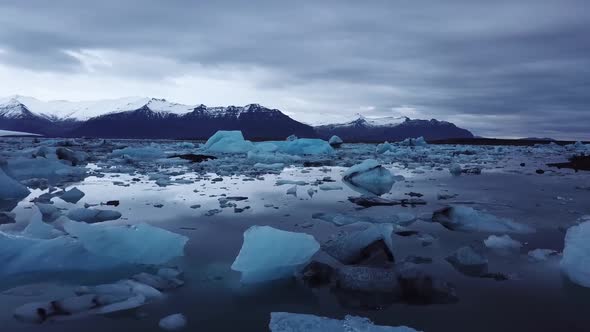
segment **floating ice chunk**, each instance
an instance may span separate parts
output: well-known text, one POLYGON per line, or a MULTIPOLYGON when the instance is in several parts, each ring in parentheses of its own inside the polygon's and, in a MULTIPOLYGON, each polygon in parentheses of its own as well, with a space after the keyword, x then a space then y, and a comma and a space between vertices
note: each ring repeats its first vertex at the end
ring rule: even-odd
MULTIPOLYGON (((250 160, 262 163, 272 164, 273 163, 288 163, 300 161, 302 157, 287 154, 283 153, 269 152, 253 151, 248 151, 247 158, 250 160)), ((256 145, 257 149, 258 149, 259 145, 256 145)))
POLYGON ((367 261, 374 260, 375 256, 381 253, 387 261, 394 262, 394 252, 393 243, 391 235, 393 230, 393 226, 389 224, 370 225, 364 230, 349 233, 324 244, 321 249, 342 263, 347 265, 354 264, 358 264, 367 261))
POLYGON ((241 131, 229 131, 219 130, 212 136, 206 142, 203 147, 207 151, 223 153, 246 153, 254 148, 254 144, 252 142, 245 140, 243 136, 241 131))
POLYGON ((95 255, 110 257, 129 263, 138 264, 162 264, 167 262, 176 257, 182 256, 188 238, 184 236, 159 228, 148 225, 143 223, 129 226, 106 225, 100 224, 88 224, 80 222, 69 221, 64 224, 64 227, 67 232, 80 240, 84 248, 95 255))
POLYGON ((66 160, 70 162, 72 166, 76 166, 81 164, 88 160, 89 156, 86 152, 80 151, 74 151, 70 149, 63 147, 57 147, 55 153, 58 159, 62 160, 66 160))
POLYGON ((242 273, 242 282, 249 283, 254 283, 285 278, 293 276, 297 269, 306 264, 315 253, 319 250, 320 246, 313 236, 307 234, 291 232, 280 230, 267 226, 253 226, 244 232, 244 241, 239 253, 232 265, 231 269, 242 273))
POLYGON ((462 169, 460 165, 456 163, 454 163, 449 167, 449 171, 452 175, 457 176, 461 175, 462 171, 462 169))
POLYGON ((126 156, 133 160, 150 160, 164 158, 167 156, 163 151, 156 147, 150 146, 146 146, 144 147, 128 147, 121 149, 114 150, 111 154, 111 156, 116 157, 121 157, 126 156))
POLYGON ((297 185, 295 185, 291 187, 286 191, 287 196, 288 195, 292 195, 296 197, 297 197, 297 185))
POLYGON ((553 256, 558 255, 558 252, 554 250, 550 249, 535 249, 528 252, 528 256, 531 261, 539 262, 544 261, 546 261, 549 257, 553 256))
POLYGON ((256 163, 254 166, 254 168, 266 170, 282 170, 285 166, 285 164, 281 163, 266 164, 262 163, 256 163))
POLYGON ((1 167, 0 170, 0 200, 19 200, 29 195, 30 191, 23 185, 18 182, 7 175, 1 167))
POLYGON ((316 191, 312 188, 308 188, 307 192, 310 198, 312 198, 316 191))
POLYGON ((432 221, 437 222, 451 230, 472 232, 509 233, 533 233, 534 229, 526 225, 518 223, 506 218, 502 218, 464 206, 451 206, 435 211, 432 217, 432 221))
POLYGON ((416 330, 405 326, 395 327, 381 326, 375 325, 369 319, 360 317, 347 315, 343 320, 334 319, 305 314, 301 314, 281 312, 272 312, 269 327, 272 332, 364 332, 419 332, 416 330))
POLYGON ((332 147, 339 147, 343 144, 343 140, 339 137, 335 135, 331 137, 328 142, 332 147))
POLYGON ((43 221, 47 221, 50 222, 56 220, 61 214, 60 210, 52 204, 38 203, 34 204, 36 205, 40 212, 41 212, 43 221))
POLYGON ((61 235, 63 235, 63 233, 52 226, 42 221, 42 215, 39 209, 35 208, 28 225, 23 231, 23 234, 30 237, 41 239, 51 239, 61 235))
POLYGON ((351 186, 351 188, 364 194, 381 195, 389 192, 391 189, 395 181, 390 171, 381 166, 376 160, 368 159, 359 164, 353 166, 344 172, 343 177, 343 181, 351 186))
POLYGON ((79 208, 68 211, 67 217, 72 220, 78 221, 82 221, 88 223, 95 223, 118 219, 122 216, 120 212, 112 210, 105 210, 85 208, 79 208))
POLYGON ((286 141, 294 141, 298 139, 299 138, 295 135, 293 134, 289 136, 286 139, 286 141))
POLYGON ((491 249, 505 252, 508 251, 518 250, 522 247, 522 243, 513 239, 508 235, 497 236, 495 235, 491 235, 483 241, 486 247, 491 249))
POLYGON ((488 259, 481 253, 472 246, 466 246, 460 248, 447 257, 446 256, 446 260, 454 267, 461 272, 467 275, 472 276, 480 276, 488 272, 488 259))
POLYGON ((405 146, 427 146, 428 144, 422 136, 421 136, 417 138, 407 138, 402 141, 397 143, 398 145, 405 146))
POLYGON ((179 313, 175 314, 173 314, 163 318, 159 321, 159 325, 162 329, 166 330, 171 331, 179 330, 185 327, 187 323, 187 319, 186 318, 183 314, 179 313))
POLYGON ((309 184, 308 183, 304 181, 292 180, 284 179, 280 179, 275 182, 275 186, 279 186, 287 184, 297 185, 301 185, 301 186, 309 184))
POLYGON ((319 186, 319 189, 324 191, 341 190, 343 189, 343 187, 339 185, 335 184, 323 184, 319 186))
POLYGON ((590 221, 586 221, 578 225, 570 227, 567 231, 565 238, 565 245, 560 265, 562 270, 571 281, 585 287, 590 287, 590 221))
POLYGON ((277 152, 284 153, 292 155, 309 155, 330 154, 334 152, 333 148, 326 141, 319 139, 314 139, 305 138, 299 139, 293 141, 271 142, 270 143, 277 145, 277 152))
POLYGON ((74 180, 75 179, 79 179, 84 176, 86 172, 84 168, 71 166, 64 163, 58 160, 42 158, 19 158, 12 158, 8 160, 4 169, 11 177, 17 180, 25 180, 33 178, 43 178, 51 181, 60 180, 65 178, 74 180))
POLYGON ((395 147, 393 145, 386 141, 386 142, 377 145, 376 151, 378 154, 382 154, 389 151, 391 152, 395 151, 395 147))
POLYGON ((74 204, 78 202, 79 200, 85 196, 85 194, 81 191, 75 187, 71 189, 58 196, 61 199, 69 203, 73 203, 74 204))

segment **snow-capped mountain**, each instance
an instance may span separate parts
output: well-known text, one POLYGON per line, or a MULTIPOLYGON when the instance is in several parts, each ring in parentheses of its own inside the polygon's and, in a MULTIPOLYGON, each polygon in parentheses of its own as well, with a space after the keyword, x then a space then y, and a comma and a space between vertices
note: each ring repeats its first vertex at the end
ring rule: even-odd
POLYGON ((315 132, 311 126, 295 121, 278 110, 267 108, 257 104, 252 104, 241 107, 236 106, 220 107, 207 107, 203 105, 186 105, 170 102, 164 99, 134 97, 90 102, 49 101, 45 102, 30 97, 14 96, 0 100, 0 129, 32 132, 49 136, 123 138, 207 138, 219 130, 241 130, 248 139, 282 139, 292 134, 304 137, 315 137, 315 132))
POLYGON ((334 135, 340 136, 343 140, 351 142, 382 142, 387 140, 392 141, 401 140, 410 137, 417 137, 422 136, 428 140, 432 140, 454 138, 472 138, 473 134, 467 130, 460 128, 449 122, 434 120, 423 120, 411 119, 407 117, 366 117, 358 114, 356 119, 349 122, 316 126, 315 129, 319 136, 326 139, 334 135))

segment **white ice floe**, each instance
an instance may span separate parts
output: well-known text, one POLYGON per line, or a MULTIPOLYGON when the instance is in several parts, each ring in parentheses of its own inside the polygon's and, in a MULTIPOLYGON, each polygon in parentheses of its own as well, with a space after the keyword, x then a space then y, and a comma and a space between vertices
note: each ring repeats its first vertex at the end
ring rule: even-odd
POLYGON ((561 262, 561 268, 571 281, 585 287, 590 287, 590 221, 586 221, 578 225, 570 227, 567 231, 565 238, 565 245, 561 262))
POLYGON ((254 283, 285 278, 293 276, 297 269, 309 261, 312 256, 319 250, 320 246, 313 236, 307 234, 291 232, 280 230, 267 226, 253 226, 244 232, 244 241, 239 253, 232 265, 231 269, 242 273, 242 282, 247 283, 254 283))
POLYGON ((390 171, 386 169, 375 160, 369 159, 351 167, 343 173, 343 181, 347 184, 351 186, 351 188, 364 194, 381 195, 389 192, 395 182, 394 178, 390 171))
POLYGON ((395 327, 374 325, 372 321, 366 318, 348 315, 342 320, 333 319, 329 318, 306 314, 302 314, 282 312, 272 312, 269 327, 272 332, 419 332, 416 330, 405 326, 395 327))
POLYGON ((339 136, 334 135, 329 139, 328 143, 332 146, 335 147, 338 147, 343 144, 343 141, 339 136))

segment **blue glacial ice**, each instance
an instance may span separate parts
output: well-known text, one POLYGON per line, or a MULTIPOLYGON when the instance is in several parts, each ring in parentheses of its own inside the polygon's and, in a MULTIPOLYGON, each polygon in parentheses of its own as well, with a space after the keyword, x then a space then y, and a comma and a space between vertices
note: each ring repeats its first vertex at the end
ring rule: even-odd
POLYGON ((7 175, 0 167, 0 200, 19 200, 29 195, 30 191, 26 187, 7 175))
POLYGON ((210 137, 204 145, 203 148, 208 151, 212 152, 225 153, 246 153, 254 148, 254 144, 249 141, 244 139, 241 131, 228 131, 220 130, 210 137))
POLYGON ((303 233, 297 233, 280 230, 267 226, 253 226, 244 232, 244 241, 239 253, 231 267, 234 270, 242 273, 242 282, 247 283, 254 283, 286 278, 291 277, 301 267, 310 260, 313 255, 319 250, 320 245, 313 236, 303 233))

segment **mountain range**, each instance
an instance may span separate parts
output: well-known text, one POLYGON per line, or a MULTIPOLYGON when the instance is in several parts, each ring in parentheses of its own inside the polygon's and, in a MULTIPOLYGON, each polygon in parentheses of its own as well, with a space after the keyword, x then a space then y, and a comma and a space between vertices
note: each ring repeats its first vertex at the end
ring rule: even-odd
POLYGON ((267 108, 258 104, 251 104, 244 106, 210 107, 201 104, 192 106, 170 102, 164 99, 131 97, 111 100, 82 102, 54 101, 45 102, 31 97, 14 96, 0 99, 0 129, 33 133, 51 137, 78 137, 168 139, 206 139, 219 130, 241 130, 246 138, 256 140, 283 139, 292 134, 301 137, 318 137, 327 139, 336 134, 348 142, 381 142, 387 140, 393 141, 411 137, 423 136, 427 139, 468 138, 474 137, 471 133, 448 122, 435 120, 418 120, 406 118, 367 118, 359 115, 357 119, 351 122, 318 126, 314 127, 295 120, 276 109, 267 108))

